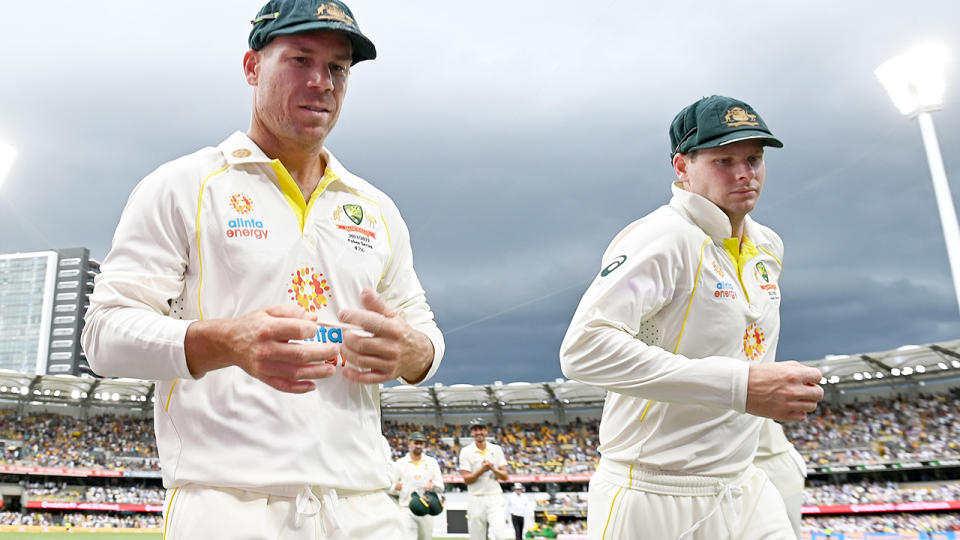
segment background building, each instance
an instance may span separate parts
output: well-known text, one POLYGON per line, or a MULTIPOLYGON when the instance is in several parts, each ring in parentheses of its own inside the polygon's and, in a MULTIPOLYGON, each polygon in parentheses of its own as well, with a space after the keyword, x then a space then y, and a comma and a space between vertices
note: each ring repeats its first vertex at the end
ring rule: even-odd
POLYGON ((89 304, 88 297, 92 292, 94 277, 99 271, 99 262, 90 259, 88 248, 70 248, 60 250, 0 255, 0 368, 21 373, 78 375, 91 372, 79 342, 85 312, 89 304))

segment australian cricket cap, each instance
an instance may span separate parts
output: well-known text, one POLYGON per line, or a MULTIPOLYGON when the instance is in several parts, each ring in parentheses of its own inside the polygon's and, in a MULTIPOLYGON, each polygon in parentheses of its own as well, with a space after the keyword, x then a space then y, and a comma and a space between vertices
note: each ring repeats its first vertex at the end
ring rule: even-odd
POLYGON ((469 422, 469 428, 479 427, 483 427, 483 428, 487 427, 487 423, 486 422, 483 418, 478 417, 473 419, 469 422))
POLYGON ((411 441, 419 441, 426 442, 426 438, 422 432, 417 431, 412 433, 409 437, 410 442, 411 441))
POLYGON ((249 47, 254 50, 260 50, 274 38, 278 36, 325 30, 342 32, 351 40, 353 51, 353 63, 376 58, 376 50, 374 44, 361 32, 351 11, 344 3, 337 0, 270 0, 260 10, 252 22, 253 26, 248 39, 249 47))
POLYGON ((713 148, 744 140, 757 140, 765 146, 782 147, 782 142, 775 138, 759 114, 749 105, 742 101, 725 96, 713 95, 701 99, 680 111, 673 120, 670 127, 671 158, 678 153, 688 153, 695 150, 713 148))

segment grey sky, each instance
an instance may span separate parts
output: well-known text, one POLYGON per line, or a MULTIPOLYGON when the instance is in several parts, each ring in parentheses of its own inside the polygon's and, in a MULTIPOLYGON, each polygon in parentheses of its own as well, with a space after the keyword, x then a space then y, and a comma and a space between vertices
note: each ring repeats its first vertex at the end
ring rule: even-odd
MULTIPOLYGON (((960 323, 919 129, 895 110, 871 72, 879 63, 928 38, 947 44, 953 55, 944 110, 934 114, 948 174, 960 183, 960 3, 953 0, 898 2, 855 1, 638 3, 543 0, 474 2, 349 2, 364 31, 376 44, 381 57, 354 67, 343 115, 327 145, 348 168, 379 186, 396 200, 410 227, 417 269, 442 328, 447 331, 448 354, 436 380, 447 384, 550 380, 560 376, 556 350, 580 296, 598 268, 606 245, 621 227, 669 200, 668 123, 679 109, 705 94, 735 95, 756 107, 786 148, 767 152, 767 185, 754 217, 778 231, 786 243, 780 358, 804 360, 958 338, 960 323)), ((20 154, 9 179, 0 187, 0 253, 84 245, 102 259, 127 196, 136 182, 160 164, 247 128, 250 92, 239 69, 250 21, 260 1, 72 2, 54 0, 35 7, 3 2, 7 16, 0 60, 0 139, 15 144, 20 154)))

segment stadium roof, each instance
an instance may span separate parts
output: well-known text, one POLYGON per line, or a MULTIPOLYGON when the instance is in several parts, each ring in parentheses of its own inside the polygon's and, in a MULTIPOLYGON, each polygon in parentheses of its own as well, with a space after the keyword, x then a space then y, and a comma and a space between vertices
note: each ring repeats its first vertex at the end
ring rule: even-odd
MULTIPOLYGON (((499 381, 484 385, 451 384, 382 387, 381 402, 385 413, 435 414, 482 411, 486 407, 504 412, 537 409, 566 409, 601 408, 605 394, 603 390, 573 381, 558 379, 552 382, 514 382, 505 384, 499 381)), ((832 391, 854 389, 867 391, 916 386, 936 382, 960 381, 960 340, 924 345, 906 345, 893 350, 847 355, 831 355, 826 358, 803 363, 819 368, 825 377, 820 383, 827 388, 828 400, 832 391)), ((86 407, 92 406, 137 409, 152 408, 154 382, 135 379, 104 379, 63 375, 34 375, 0 370, 0 402, 43 405, 56 404, 86 407)))

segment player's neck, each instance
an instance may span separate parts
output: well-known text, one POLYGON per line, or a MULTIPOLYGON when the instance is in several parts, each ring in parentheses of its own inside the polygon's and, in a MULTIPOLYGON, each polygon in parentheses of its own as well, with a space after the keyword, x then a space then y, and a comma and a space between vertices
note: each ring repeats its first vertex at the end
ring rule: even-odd
POLYGON ((324 175, 328 161, 326 153, 323 149, 323 141, 313 141, 306 145, 278 137, 254 123, 250 128, 248 135, 268 157, 279 160, 301 190, 304 200, 308 200, 324 175))
POLYGON ((487 446, 487 444, 486 440, 482 440, 484 441, 475 441, 475 443, 476 447, 480 450, 485 450, 487 446))

